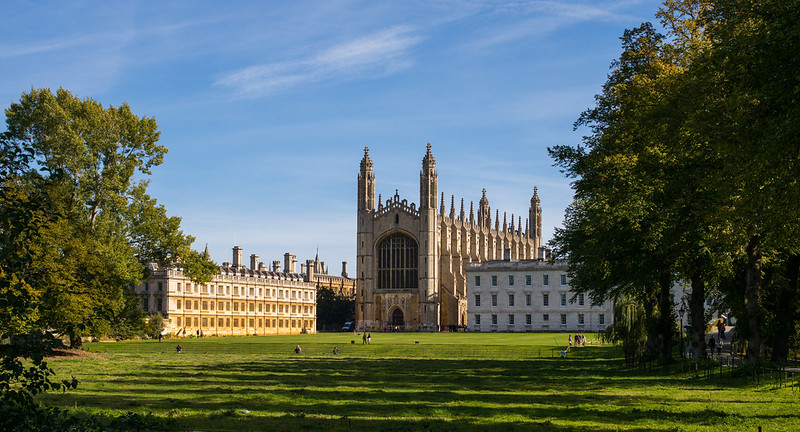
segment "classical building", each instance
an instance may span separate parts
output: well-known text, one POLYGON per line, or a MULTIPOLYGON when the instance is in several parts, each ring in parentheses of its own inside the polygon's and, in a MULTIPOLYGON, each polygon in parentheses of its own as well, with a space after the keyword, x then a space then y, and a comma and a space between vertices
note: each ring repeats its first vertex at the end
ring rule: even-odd
POLYGON ((435 331, 444 327, 467 324, 467 287, 464 264, 502 258, 504 250, 508 249, 512 259, 537 259, 542 242, 540 201, 535 187, 531 198, 528 217, 524 223, 511 214, 510 223, 505 213, 496 212, 493 220, 485 189, 478 204, 477 215, 471 202, 467 215, 462 198, 459 212, 455 208, 455 197, 451 196, 449 213, 445 210, 444 194, 438 197, 438 175, 429 143, 420 174, 419 206, 400 197, 398 192, 384 201, 378 195, 376 208, 375 179, 372 162, 367 148, 361 161, 358 179, 357 266, 356 314, 359 329, 376 329, 385 326, 395 326, 407 330, 435 331))
POLYGON ((149 313, 161 312, 165 316, 166 332, 178 335, 246 335, 291 334, 316 331, 316 282, 306 280, 307 275, 296 273, 296 257, 290 253, 285 254, 285 271, 281 271, 279 261, 274 261, 271 270, 254 254, 250 256, 250 266, 244 266, 242 259, 242 249, 237 246, 233 248, 233 261, 224 263, 209 284, 195 284, 178 268, 161 268, 151 264, 151 278, 134 288, 142 301, 142 307, 149 313))
POLYGON ((543 259, 529 260, 519 260, 505 259, 466 264, 468 279, 468 330, 484 332, 524 332, 531 331, 576 332, 580 333, 604 331, 613 321, 613 308, 611 302, 592 306, 584 294, 573 295, 568 281, 566 260, 547 261, 543 259))

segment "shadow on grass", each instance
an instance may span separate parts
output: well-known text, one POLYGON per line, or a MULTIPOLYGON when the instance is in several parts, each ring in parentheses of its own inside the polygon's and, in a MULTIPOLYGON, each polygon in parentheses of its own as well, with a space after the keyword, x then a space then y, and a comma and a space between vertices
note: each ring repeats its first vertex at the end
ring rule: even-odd
MULTIPOLYGON (((118 369, 110 368, 85 377, 81 388, 65 395, 47 395, 46 400, 60 405, 108 409, 150 411, 163 416, 174 416, 177 430, 398 430, 612 430, 621 425, 627 430, 675 430, 676 425, 688 427, 719 423, 738 424, 748 415, 708 408, 710 401, 698 398, 693 408, 677 408, 681 401, 667 399, 658 388, 690 387, 688 393, 719 389, 713 383, 690 381, 677 376, 647 376, 626 371, 610 349, 596 349, 598 357, 592 357, 588 348, 565 359, 503 360, 374 359, 286 356, 282 358, 255 359, 251 356, 235 356, 225 360, 214 356, 153 357, 134 364, 121 359, 118 369)), ((765 419, 780 419, 782 414, 760 415, 765 419)))

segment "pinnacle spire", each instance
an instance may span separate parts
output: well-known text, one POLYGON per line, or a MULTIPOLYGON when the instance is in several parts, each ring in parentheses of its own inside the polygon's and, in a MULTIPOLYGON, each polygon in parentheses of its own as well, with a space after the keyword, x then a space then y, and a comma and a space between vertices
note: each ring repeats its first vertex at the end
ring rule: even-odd
POLYGON ((462 221, 466 220, 465 219, 464 202, 464 198, 461 198, 461 203, 459 219, 462 221))

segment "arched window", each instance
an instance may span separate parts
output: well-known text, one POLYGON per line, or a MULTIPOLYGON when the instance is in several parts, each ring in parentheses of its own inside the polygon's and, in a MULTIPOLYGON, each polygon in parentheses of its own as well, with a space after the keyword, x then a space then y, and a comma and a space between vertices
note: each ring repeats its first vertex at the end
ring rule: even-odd
POLYGON ((377 250, 377 289, 405 289, 418 287, 418 249, 416 241, 409 236, 401 233, 395 233, 383 239, 379 244, 377 250))

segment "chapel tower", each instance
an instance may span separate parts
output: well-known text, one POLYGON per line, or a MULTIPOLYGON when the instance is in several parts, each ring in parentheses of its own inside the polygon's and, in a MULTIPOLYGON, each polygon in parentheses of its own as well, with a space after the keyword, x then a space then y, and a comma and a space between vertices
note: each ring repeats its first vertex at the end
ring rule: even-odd
POLYGON ((467 263, 499 259, 531 259, 537 257, 537 249, 541 244, 541 210, 536 189, 531 200, 529 228, 526 233, 521 218, 517 224, 512 214, 509 226, 505 212, 502 227, 499 223, 499 211, 493 228, 489 202, 484 188, 475 216, 473 201, 469 206, 469 216, 465 213, 465 199, 460 199, 460 209, 456 212, 455 197, 451 195, 449 217, 445 210, 444 193, 439 204, 438 177, 435 160, 428 142, 420 173, 419 206, 400 198, 399 190, 384 201, 379 194, 376 205, 373 165, 366 147, 361 163, 358 178, 357 278, 356 311, 357 329, 362 330, 377 330, 384 327, 397 327, 405 330, 436 331, 466 324, 467 296, 465 267, 467 263))

